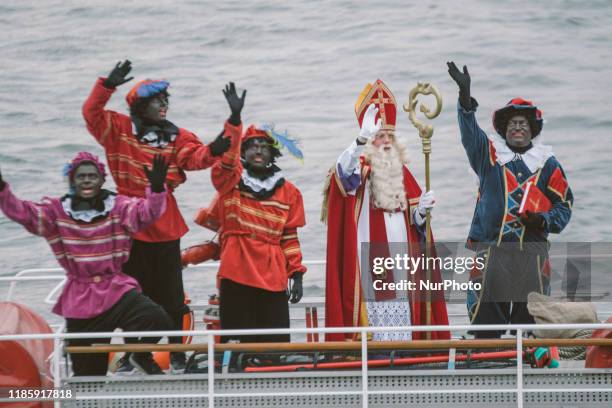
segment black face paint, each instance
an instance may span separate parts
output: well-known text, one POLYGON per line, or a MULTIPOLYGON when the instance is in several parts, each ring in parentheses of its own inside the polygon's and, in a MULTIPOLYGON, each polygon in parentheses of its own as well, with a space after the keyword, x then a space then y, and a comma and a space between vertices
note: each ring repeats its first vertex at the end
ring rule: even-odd
POLYGON ((153 97, 152 97, 143 109, 141 114, 142 118, 148 122, 155 123, 165 120, 167 114, 169 103, 168 97, 166 93, 161 93, 153 97))
POLYGON ((76 196, 84 200, 90 200, 98 196, 104 181, 99 172, 97 167, 93 164, 87 163, 83 163, 76 168, 72 176, 71 184, 74 188, 76 196))
POLYGON ((510 117, 506 125, 506 142, 509 146, 517 148, 523 148, 531 144, 532 134, 528 118, 523 115, 515 115, 510 117))
POLYGON ((248 141, 244 151, 244 158, 250 169, 256 172, 266 170, 272 162, 273 156, 271 148, 268 141, 264 138, 256 138, 248 141))

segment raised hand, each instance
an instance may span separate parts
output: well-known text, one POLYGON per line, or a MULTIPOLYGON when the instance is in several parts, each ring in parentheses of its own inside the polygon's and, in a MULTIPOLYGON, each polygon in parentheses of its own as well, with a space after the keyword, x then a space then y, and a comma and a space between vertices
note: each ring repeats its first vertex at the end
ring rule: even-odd
POLYGON ((379 110, 374 104, 370 104, 367 109, 364 115, 362 122, 361 129, 359 133, 359 140, 362 144, 368 141, 368 140, 375 136, 380 129, 382 125, 381 119, 376 120, 376 116, 379 110))
POLYGON ((246 93, 245 89, 240 97, 238 97, 234 83, 230 82, 223 91, 225 97, 231 110, 231 115, 228 120, 230 124, 236 126, 240 125, 241 121, 241 110, 243 109, 246 93))
POLYGON ((231 147, 231 142, 229 137, 224 137, 224 132, 222 131, 215 139, 215 140, 208 145, 210 149, 212 155, 216 157, 226 152, 231 147))
POLYGON ((291 303, 298 303, 301 299, 303 295, 303 287, 302 283, 303 273, 299 273, 295 272, 291 279, 291 284, 288 290, 288 298, 291 303))
POLYGON ((165 189, 165 183, 167 172, 169 165, 161 154, 157 154, 153 160, 153 165, 152 170, 145 166, 144 167, 144 171, 149 182, 151 186, 151 191, 157 193, 163 192, 165 189))
POLYGON ((450 61, 452 62, 447 62, 448 72, 451 77, 457 84, 459 88, 459 96, 460 102, 463 108, 467 110, 471 110, 471 95, 470 93, 471 79, 466 65, 463 66, 463 73, 458 69, 454 62, 450 61))
POLYGON ((125 78, 131 70, 131 63, 128 59, 123 62, 118 62, 108 76, 104 81, 103 85, 107 88, 111 89, 123 84, 133 79, 133 77, 125 78))

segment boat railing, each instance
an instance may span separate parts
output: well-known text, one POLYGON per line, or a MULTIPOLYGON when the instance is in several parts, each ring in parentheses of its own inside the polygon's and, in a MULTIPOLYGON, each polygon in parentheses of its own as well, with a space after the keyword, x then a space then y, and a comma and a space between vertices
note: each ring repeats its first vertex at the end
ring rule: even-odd
MULTIPOLYGON (((277 392, 261 392, 249 393, 248 397, 296 397, 312 395, 360 395, 363 408, 368 406, 368 396, 379 394, 420 394, 424 393, 451 394, 471 393, 475 391, 466 389, 408 390, 401 389, 387 390, 370 390, 368 386, 368 357, 368 345, 372 343, 368 341, 368 334, 379 332, 400 331, 413 332, 495 330, 513 330, 517 356, 522 356, 525 339, 523 333, 534 330, 557 330, 574 329, 583 330, 612 329, 612 323, 601 323, 597 324, 532 324, 490 325, 449 325, 390 327, 346 327, 270 329, 238 330, 151 331, 145 332, 66 333, 60 332, 41 334, 0 335, 0 341, 18 341, 38 339, 48 339, 54 342, 53 362, 55 387, 59 388, 63 385, 60 368, 62 356, 66 350, 62 343, 66 340, 88 338, 178 336, 196 336, 204 338, 208 357, 207 373, 202 375, 207 377, 208 390, 202 393, 161 393, 149 396, 141 394, 128 395, 121 393, 121 399, 172 398, 207 398, 209 407, 214 407, 215 399, 244 397, 244 393, 215 393, 215 359, 210 357, 215 355, 215 350, 222 345, 215 343, 215 336, 257 335, 266 334, 304 334, 353 333, 359 335, 361 355, 361 390, 337 391, 302 391, 296 392, 281 390, 277 392)), ((481 393, 515 393, 518 408, 523 408, 523 397, 526 393, 539 392, 567 392, 566 388, 532 389, 522 387, 524 370, 522 358, 516 358, 516 388, 488 389, 477 390, 481 393)), ((610 392, 609 387, 572 388, 572 392, 595 393, 610 392)), ((85 400, 101 400, 118 398, 113 395, 88 395, 74 398, 85 400)), ((612 346, 612 341, 608 339, 581 339, 585 344, 589 344, 589 340, 598 340, 595 344, 612 346)), ((94 345, 86 352, 106 352, 94 345)), ((155 350, 157 345, 150 345, 150 350, 155 350)))
MULTIPOLYGON (((362 356, 368 356, 368 335, 377 332, 407 331, 408 332, 449 330, 453 332, 487 330, 516 330, 514 337, 517 355, 521 355, 524 345, 523 335, 526 331, 541 330, 575 329, 579 330, 612 329, 612 324, 596 324, 513 325, 479 325, 453 324, 446 326, 328 328, 312 326, 282 329, 232 330, 201 330, 162 332, 65 333, 62 324, 51 325, 54 330, 53 334, 0 335, 0 341, 38 339, 51 339, 54 344, 54 351, 51 357, 55 388, 59 388, 65 385, 68 380, 68 372, 62 373, 62 363, 66 351, 65 340, 83 338, 112 338, 162 336, 197 336, 203 343, 182 346, 192 350, 204 347, 209 356, 215 356, 215 350, 224 349, 223 345, 215 343, 215 338, 222 335, 288 334, 305 336, 316 339, 311 345, 316 346, 319 336, 328 333, 354 333, 360 336, 360 348, 362 356)), ((417 394, 422 393, 457 394, 475 392, 467 389, 411 390, 369 390, 368 385, 368 367, 367 358, 362 358, 361 367, 361 390, 313 392, 307 391, 289 391, 249 393, 249 397, 284 397, 314 395, 361 395, 362 406, 368 407, 368 395, 385 394, 417 394)), ((61 289, 66 279, 64 272, 61 268, 39 268, 23 270, 13 276, 0 276, 0 283, 9 281, 10 285, 5 296, 5 300, 12 300, 19 283, 51 281, 56 283, 43 300, 46 304, 53 303, 53 299, 61 289)), ((208 407, 214 407, 215 398, 244 397, 244 394, 230 393, 215 393, 215 376, 219 376, 214 369, 214 358, 208 358, 208 374, 201 374, 207 378, 208 390, 204 393, 156 394, 151 398, 187 398, 196 397, 208 399, 208 407)), ((516 388, 490 389, 479 390, 480 393, 515 393, 519 408, 523 406, 523 397, 526 393, 568 391, 564 389, 524 389, 523 384, 523 362, 521 358, 516 358, 516 388)), ((324 297, 304 298, 300 304, 289 305, 293 308, 324 307, 324 297)), ((609 387, 597 388, 580 387, 571 389, 576 392, 610 392, 609 387)), ((118 398, 111 395, 88 395, 75 398, 85 400, 100 400, 118 398)), ((218 263, 209 262, 204 264, 190 267, 190 269, 218 268, 218 263)), ((128 395, 122 393, 120 399, 142 399, 148 397, 141 394, 128 395)), ((196 303, 191 305, 194 309, 201 310, 209 305, 196 303)), ((308 261, 309 265, 324 265, 325 261, 308 261)), ((150 345, 152 350, 159 350, 161 345, 150 345)), ((463 312, 456 316, 466 316, 463 312)), ((61 405, 56 401, 56 407, 61 405)))

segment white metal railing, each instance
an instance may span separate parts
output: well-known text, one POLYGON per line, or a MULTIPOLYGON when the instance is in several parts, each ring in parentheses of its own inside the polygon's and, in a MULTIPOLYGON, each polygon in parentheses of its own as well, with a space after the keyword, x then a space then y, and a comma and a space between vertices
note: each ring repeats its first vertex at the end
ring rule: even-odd
MULTIPOLYGON (((362 407, 368 408, 368 394, 457 394, 475 392, 470 390, 415 390, 369 391, 368 386, 368 333, 395 331, 408 331, 413 332, 455 330, 465 331, 484 330, 516 330, 517 347, 516 389, 493 389, 479 390, 478 393, 515 393, 518 407, 523 408, 523 394, 529 392, 541 392, 541 390, 523 389, 522 337, 525 330, 596 329, 612 329, 612 323, 601 323, 597 324, 552 324, 468 325, 385 327, 355 327, 267 329, 237 330, 213 330, 122 332, 84 333, 60 333, 0 335, 0 341, 43 339, 52 339, 54 343, 54 354, 55 374, 59 377, 59 366, 63 349, 60 342, 69 339, 123 337, 193 336, 201 336, 207 338, 208 362, 208 393, 196 394, 159 394, 147 396, 141 394, 129 395, 122 394, 120 398, 132 399, 139 398, 173 398, 206 397, 210 408, 214 407, 215 398, 245 397, 245 394, 235 394, 229 393, 215 394, 214 383, 215 373, 214 364, 215 336, 224 335, 299 334, 316 333, 320 334, 333 333, 359 333, 361 337, 361 373, 362 387, 361 391, 306 392, 248 393, 248 397, 281 397, 316 395, 362 395, 362 407)), ((94 396, 76 396, 76 399, 89 400, 100 400, 118 398, 112 395, 96 395, 94 396)), ((610 390, 594 388, 572 388, 571 392, 610 392, 610 390)), ((568 389, 553 389, 546 389, 547 392, 566 392, 568 389)), ((55 378, 55 385, 59 386, 61 382, 59 378, 55 378)))
POLYGON ((13 298, 13 293, 18 282, 35 281, 60 281, 53 290, 50 291, 45 300, 45 303, 49 303, 51 297, 58 289, 62 287, 66 279, 65 271, 61 268, 38 268, 34 269, 28 269, 20 271, 13 276, 0 276, 0 282, 11 282, 6 296, 6 300, 9 301, 13 298), (29 276, 32 275, 42 273, 54 273, 56 272, 62 273, 57 275, 43 275, 29 276))

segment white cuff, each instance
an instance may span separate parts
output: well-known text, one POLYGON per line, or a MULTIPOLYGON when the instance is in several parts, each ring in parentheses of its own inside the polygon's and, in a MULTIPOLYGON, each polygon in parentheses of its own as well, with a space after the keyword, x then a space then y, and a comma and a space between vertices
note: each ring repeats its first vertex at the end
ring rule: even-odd
POLYGON ((345 175, 350 175, 354 173, 359 167, 359 159, 366 145, 358 145, 355 139, 351 144, 338 158, 337 163, 340 167, 345 175))

